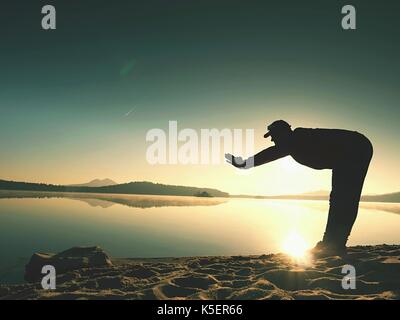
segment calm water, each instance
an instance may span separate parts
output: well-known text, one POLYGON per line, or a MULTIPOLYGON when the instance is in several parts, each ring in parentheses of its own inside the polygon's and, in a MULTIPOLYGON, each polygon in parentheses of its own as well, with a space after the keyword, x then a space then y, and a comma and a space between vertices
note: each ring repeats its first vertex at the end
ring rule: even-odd
MULTIPOLYGON (((117 196, 99 196, 100 199, 86 199, 81 195, 75 200, 72 195, 68 198, 26 198, 0 199, 0 283, 22 281, 24 265, 34 252, 58 252, 74 246, 86 246, 99 245, 114 257, 147 257, 254 254, 270 253, 282 251, 283 243, 294 233, 302 238, 310 247, 322 237, 327 216, 328 203, 320 201, 296 201, 241 199, 206 199, 187 197, 117 196)), ((363 203, 349 245, 361 244, 400 243, 400 204, 370 204, 363 203)))

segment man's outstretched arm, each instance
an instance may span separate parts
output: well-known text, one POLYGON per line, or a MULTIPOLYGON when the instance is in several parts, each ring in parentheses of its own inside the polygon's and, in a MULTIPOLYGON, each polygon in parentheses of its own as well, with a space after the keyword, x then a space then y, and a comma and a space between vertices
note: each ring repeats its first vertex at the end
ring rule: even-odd
POLYGON ((225 156, 228 162, 238 168, 247 168, 259 166, 266 163, 282 158, 288 155, 288 152, 278 148, 275 146, 265 149, 253 156, 244 161, 240 157, 236 157, 230 154, 226 154, 225 156))
POLYGON ((286 152, 281 149, 276 147, 277 146, 273 146, 268 148, 261 151, 252 157, 249 157, 246 161, 252 162, 254 167, 262 165, 266 163, 271 162, 284 157, 288 155, 288 152, 286 152))

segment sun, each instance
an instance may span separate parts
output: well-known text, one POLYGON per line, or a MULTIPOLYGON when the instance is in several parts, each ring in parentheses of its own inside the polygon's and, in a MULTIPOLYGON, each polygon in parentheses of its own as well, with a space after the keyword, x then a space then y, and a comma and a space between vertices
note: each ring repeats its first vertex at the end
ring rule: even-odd
POLYGON ((305 259, 307 254, 308 249, 309 251, 309 246, 307 242, 305 240, 298 232, 294 231, 293 231, 289 233, 289 234, 285 239, 282 245, 282 248, 284 252, 294 258, 299 259, 305 259))

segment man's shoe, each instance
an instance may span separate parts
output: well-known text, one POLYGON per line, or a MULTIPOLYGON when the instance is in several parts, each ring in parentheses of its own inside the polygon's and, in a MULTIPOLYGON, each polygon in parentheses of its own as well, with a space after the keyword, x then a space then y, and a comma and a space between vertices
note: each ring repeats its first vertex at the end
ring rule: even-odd
POLYGON ((343 257, 347 255, 347 251, 346 246, 333 243, 328 243, 320 240, 314 248, 310 250, 310 252, 314 258, 319 258, 334 256, 338 256, 343 257))

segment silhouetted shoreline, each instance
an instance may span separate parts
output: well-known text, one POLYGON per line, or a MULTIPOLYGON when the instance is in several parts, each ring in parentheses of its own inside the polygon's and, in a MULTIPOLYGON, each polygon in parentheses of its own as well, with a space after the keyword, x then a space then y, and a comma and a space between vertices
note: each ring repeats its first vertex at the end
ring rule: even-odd
MULTIPOLYGON (((0 190, 14 192, 20 191, 70 193, 84 193, 142 195, 159 195, 182 196, 210 197, 231 198, 275 199, 290 200, 329 200, 329 193, 323 194, 308 194, 286 195, 263 196, 255 195, 230 195, 229 193, 221 191, 217 189, 185 186, 169 185, 147 182, 135 182, 99 187, 90 187, 68 186, 48 184, 20 182, 0 180, 0 190)), ((377 202, 400 203, 400 192, 375 195, 363 195, 360 201, 367 202, 377 202)))
POLYGON ((96 193, 121 194, 133 194, 156 195, 190 196, 194 196, 199 194, 206 193, 212 197, 228 197, 229 194, 216 189, 174 185, 169 185, 144 181, 119 184, 99 187, 77 186, 56 185, 52 184, 34 183, 0 180, 0 190, 29 191, 61 192, 73 192, 96 193))
MULTIPOLYGON (((305 195, 299 194, 297 195, 287 195, 265 196, 243 195, 230 195, 231 198, 245 198, 266 199, 270 199, 293 200, 322 200, 329 201, 329 194, 325 195, 305 195)), ((400 192, 393 193, 376 195, 365 195, 361 196, 361 202, 381 202, 396 203, 400 203, 400 192)))

